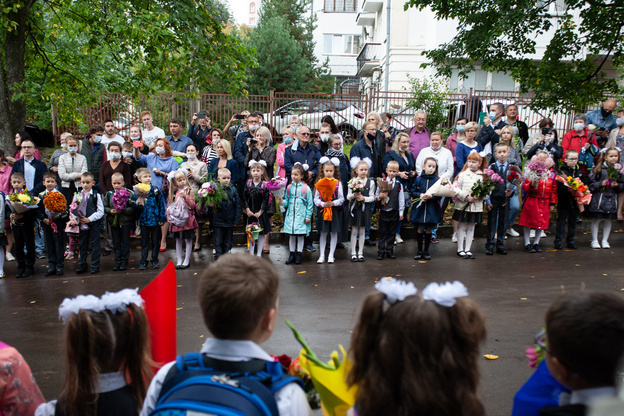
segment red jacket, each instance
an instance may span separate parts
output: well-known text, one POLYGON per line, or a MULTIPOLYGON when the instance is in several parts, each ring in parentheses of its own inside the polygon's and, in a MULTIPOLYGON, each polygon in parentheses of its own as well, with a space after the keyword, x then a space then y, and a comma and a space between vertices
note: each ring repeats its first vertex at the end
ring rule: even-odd
POLYGON ((571 149, 575 150, 580 153, 585 144, 589 142, 589 143, 599 147, 593 135, 590 139, 588 136, 588 129, 584 129, 580 136, 575 130, 570 131, 565 134, 562 141, 563 154, 564 156, 567 151, 571 149))

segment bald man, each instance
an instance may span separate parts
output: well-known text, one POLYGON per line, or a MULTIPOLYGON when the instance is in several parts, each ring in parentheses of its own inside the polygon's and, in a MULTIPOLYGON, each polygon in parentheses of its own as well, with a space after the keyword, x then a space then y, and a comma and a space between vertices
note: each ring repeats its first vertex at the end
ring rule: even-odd
POLYGON ((617 104, 615 100, 611 99, 607 99, 603 104, 601 108, 596 110, 591 111, 586 114, 586 120, 588 125, 592 124, 596 126, 596 135, 604 140, 608 138, 610 131, 617 127, 616 116, 613 114, 617 104))

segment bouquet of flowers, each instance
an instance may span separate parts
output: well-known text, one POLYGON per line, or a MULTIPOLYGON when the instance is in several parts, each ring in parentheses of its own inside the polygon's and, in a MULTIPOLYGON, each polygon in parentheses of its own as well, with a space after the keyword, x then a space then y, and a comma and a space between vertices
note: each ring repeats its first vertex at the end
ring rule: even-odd
MULTIPOLYGON (((265 181, 267 189, 271 192, 271 196, 277 199, 283 199, 285 192, 287 184, 286 178, 282 178, 279 176, 277 176, 266 182, 265 181)), ((284 213, 284 208, 280 205, 280 211, 284 213)), ((272 200, 269 202, 272 203, 272 200)))
POLYGON ((526 180, 533 182, 537 182, 541 179, 547 179, 550 175, 550 168, 544 164, 536 162, 531 162, 527 167, 525 171, 525 176, 526 180))
MULTIPOLYGON (((536 341, 533 346, 526 349, 525 354, 529 361, 528 365, 532 368, 536 369, 545 357, 546 350, 536 341)), ((545 328, 541 331, 545 333, 545 328)))
POLYGON ((304 393, 305 391, 308 403, 312 409, 319 409, 321 406, 320 398, 318 393, 315 388, 310 375, 303 369, 300 363, 300 357, 296 357, 294 360, 289 355, 284 354, 280 356, 271 356, 277 361, 279 361, 284 372, 300 379, 303 383, 304 393))
POLYGON ((143 206, 145 204, 145 200, 149 194, 152 185, 140 183, 133 187, 133 190, 137 198, 137 201, 136 201, 139 206, 143 206))
POLYGON ((8 200, 10 204, 10 208, 14 213, 21 214, 25 212, 30 209, 34 209, 38 208, 39 198, 31 196, 26 189, 19 192, 14 192, 8 195, 8 200))
MULTIPOLYGON (((316 184, 316 189, 319 193, 323 201, 326 202, 332 201, 333 195, 336 190, 337 185, 339 181, 337 179, 325 177, 319 180, 316 184)), ((330 206, 329 208, 325 207, 323 210, 323 219, 326 221, 332 221, 332 209, 330 206)))
POLYGON ((60 214, 64 213, 67 209, 67 202, 65 198, 62 193, 58 192, 48 192, 43 199, 44 208, 47 216, 50 221, 50 227, 52 228, 53 232, 57 233, 58 231, 56 224, 53 222, 60 214))
POLYGON ((196 191, 196 200, 198 203, 198 209, 200 210, 207 206, 213 206, 227 198, 227 194, 223 187, 218 183, 210 181, 204 183, 198 191, 196 191))
POLYGON ((607 169, 607 183, 606 188, 610 187, 614 184, 617 184, 618 181, 621 180, 622 172, 622 165, 618 163, 617 163, 613 165, 615 166, 609 167, 607 169))
POLYGON ((263 231, 263 228, 256 222, 255 222, 246 226, 245 231, 246 231, 248 247, 250 247, 254 244, 253 241, 257 240, 259 236, 259 233, 263 231))
POLYGON ((574 178, 570 176, 565 177, 561 175, 557 175, 556 178, 557 181, 568 187, 573 196, 576 200, 580 212, 584 212, 584 205, 588 205, 591 201, 592 195, 589 191, 588 187, 578 178, 574 178))
MULTIPOLYGON (((127 208, 131 195, 129 191, 123 188, 119 190, 115 190, 112 197, 113 207, 116 211, 120 211, 127 208)), ((113 222, 113 226, 118 226, 118 219, 119 213, 116 213, 113 222)))
MULTIPOLYGON (((388 193, 390 192, 392 183, 387 181, 385 181, 381 178, 377 178, 377 185, 379 189, 380 193, 388 193)), ((388 203, 389 199, 389 195, 382 199, 384 200, 380 200, 381 205, 384 206, 388 203)))
MULTIPOLYGON (((426 194, 432 196, 445 197, 449 197, 454 198, 457 194, 458 190, 456 184, 451 183, 451 181, 447 178, 441 178, 432 185, 425 193, 426 194)), ((412 199, 414 203, 418 202, 417 209, 425 201, 420 198, 412 199)))
MULTIPOLYGON (((366 186, 368 180, 367 178, 363 179, 359 178, 360 177, 356 177, 349 180, 347 184, 349 189, 354 193, 359 193, 363 192, 366 186)), ((363 204, 363 202, 355 200, 356 204, 358 206, 359 206, 363 204)))
POLYGON ((510 165, 508 170, 507 179, 508 182, 507 189, 511 189, 518 186, 518 185, 522 178, 522 173, 520 169, 516 166, 514 165, 510 165))
MULTIPOLYGON (((76 192, 74 195, 73 200, 69 208, 71 213, 78 219, 86 216, 87 200, 84 196, 84 192, 76 192)), ((84 230, 88 230, 88 225, 83 223, 84 224, 80 224, 80 229, 84 230)))
POLYGON ((471 196, 482 199, 487 197, 497 185, 504 183, 504 180, 498 174, 493 171, 489 169, 484 169, 483 174, 483 179, 478 180, 471 188, 471 196))

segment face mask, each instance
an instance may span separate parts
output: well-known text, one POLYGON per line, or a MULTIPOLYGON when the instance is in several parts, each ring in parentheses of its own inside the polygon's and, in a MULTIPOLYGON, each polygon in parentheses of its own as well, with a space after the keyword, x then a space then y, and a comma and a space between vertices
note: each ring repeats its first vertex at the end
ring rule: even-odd
POLYGON ((624 125, 624 118, 617 118, 616 122, 618 126, 624 125))
POLYGON ((492 120, 494 120, 496 118, 496 114, 498 113, 491 111, 489 114, 489 118, 492 120))
POLYGON ((601 109, 601 116, 602 114, 603 118, 605 118, 612 114, 612 111, 610 111, 606 110, 603 106, 601 109))
POLYGON ((284 137, 283 139, 284 143, 291 143, 292 141, 292 137, 284 137))
POLYGON ((138 140, 140 139, 140 135, 132 135, 130 136, 131 140, 138 140))
POLYGON ((584 128, 584 123, 580 123, 574 123, 573 127, 575 131, 582 131, 584 128))
POLYGON ((254 132, 259 129, 260 125, 249 125, 249 130, 252 132, 254 132))
POLYGON ((165 149, 162 147, 156 147, 155 150, 158 155, 161 155, 165 153, 165 149))
POLYGON ((296 133, 297 131, 299 127, 300 126, 291 126, 294 130, 296 133))
POLYGON ((242 126, 246 126, 248 124, 246 122, 242 121, 241 124, 242 126))
POLYGON ((67 149, 65 148, 67 147, 65 143, 63 143, 62 145, 61 143, 61 148, 63 149, 67 149))
POLYGON ((102 140, 102 136, 97 135, 93 137, 95 138, 93 139, 94 143, 99 144, 102 140))
POLYGON ((330 135, 328 134, 320 134, 320 138, 323 142, 327 142, 329 138, 330 135))
POLYGON ((187 159, 191 161, 193 161, 197 159, 197 154, 188 154, 187 152, 187 159))
POLYGON ((441 143, 438 147, 435 147, 431 146, 432 150, 437 151, 441 149, 442 147, 441 143))
POLYGON ((457 125, 456 127, 456 131, 459 132, 464 132, 465 128, 465 125, 457 125))
POLYGON ((368 132, 367 136, 369 140, 374 141, 376 137, 376 135, 369 133, 368 132))
POLYGON ((110 153, 110 158, 113 160, 119 160, 121 157, 121 155, 122 154, 114 152, 116 153, 110 153))
POLYGON ((73 154, 77 153, 78 149, 77 147, 70 147, 69 146, 68 151, 73 154))
POLYGON ((130 158, 132 157, 132 153, 130 152, 122 152, 123 157, 126 158, 130 158))

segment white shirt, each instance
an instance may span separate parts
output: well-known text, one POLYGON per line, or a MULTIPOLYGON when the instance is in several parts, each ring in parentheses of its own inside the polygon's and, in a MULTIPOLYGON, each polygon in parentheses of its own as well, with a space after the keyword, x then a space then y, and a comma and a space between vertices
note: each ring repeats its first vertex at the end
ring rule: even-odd
POLYGON ((154 144, 158 138, 165 138, 166 136, 164 130, 158 127, 154 126, 155 127, 151 130, 144 129, 142 130, 142 134, 143 142, 148 146, 150 146, 154 144))
MULTIPOLYGON (((273 357, 268 354, 259 346, 252 341, 237 341, 208 338, 200 351, 210 357, 230 361, 246 361, 252 359, 259 359, 269 361, 274 361, 273 357)), ((277 391, 274 396, 276 401, 280 416, 299 416, 312 415, 305 393, 299 386, 294 383, 290 383, 277 391)), ((148 389, 140 416, 148 416, 154 408, 157 402, 165 378, 170 369, 176 362, 172 361, 161 368, 154 377, 148 389)))
MULTIPOLYGON (((404 213, 405 207, 405 191, 403 186, 397 181, 396 177, 392 179, 386 178, 383 180, 386 182, 391 182, 393 187, 399 185, 401 185, 400 187, 398 199, 399 199, 399 216, 402 217, 404 213)), ((378 186, 375 192, 375 199, 379 201, 379 195, 381 192, 378 186)), ((381 210, 388 211, 390 209, 386 209, 382 206, 381 210)))
POLYGON ((425 159, 429 157, 436 159, 438 166, 438 177, 441 179, 450 179, 452 176, 454 171, 453 158, 451 151, 443 147, 436 151, 429 147, 428 147, 421 150, 416 160, 416 171, 419 176, 422 172, 425 159))
POLYGON ((24 156, 24 174, 26 185, 27 191, 33 192, 36 169, 32 166, 32 162, 35 160, 34 155, 29 161, 24 156))
MULTIPOLYGON (((97 199, 97 210, 91 215, 87 218, 92 222, 97 221, 101 219, 104 215, 104 208, 102 199, 101 195, 97 194, 96 193, 97 199)), ((85 198, 92 198, 94 195, 92 191, 87 192, 89 193, 85 192, 85 198)), ((70 217, 76 221, 77 217, 70 213, 70 217)))

